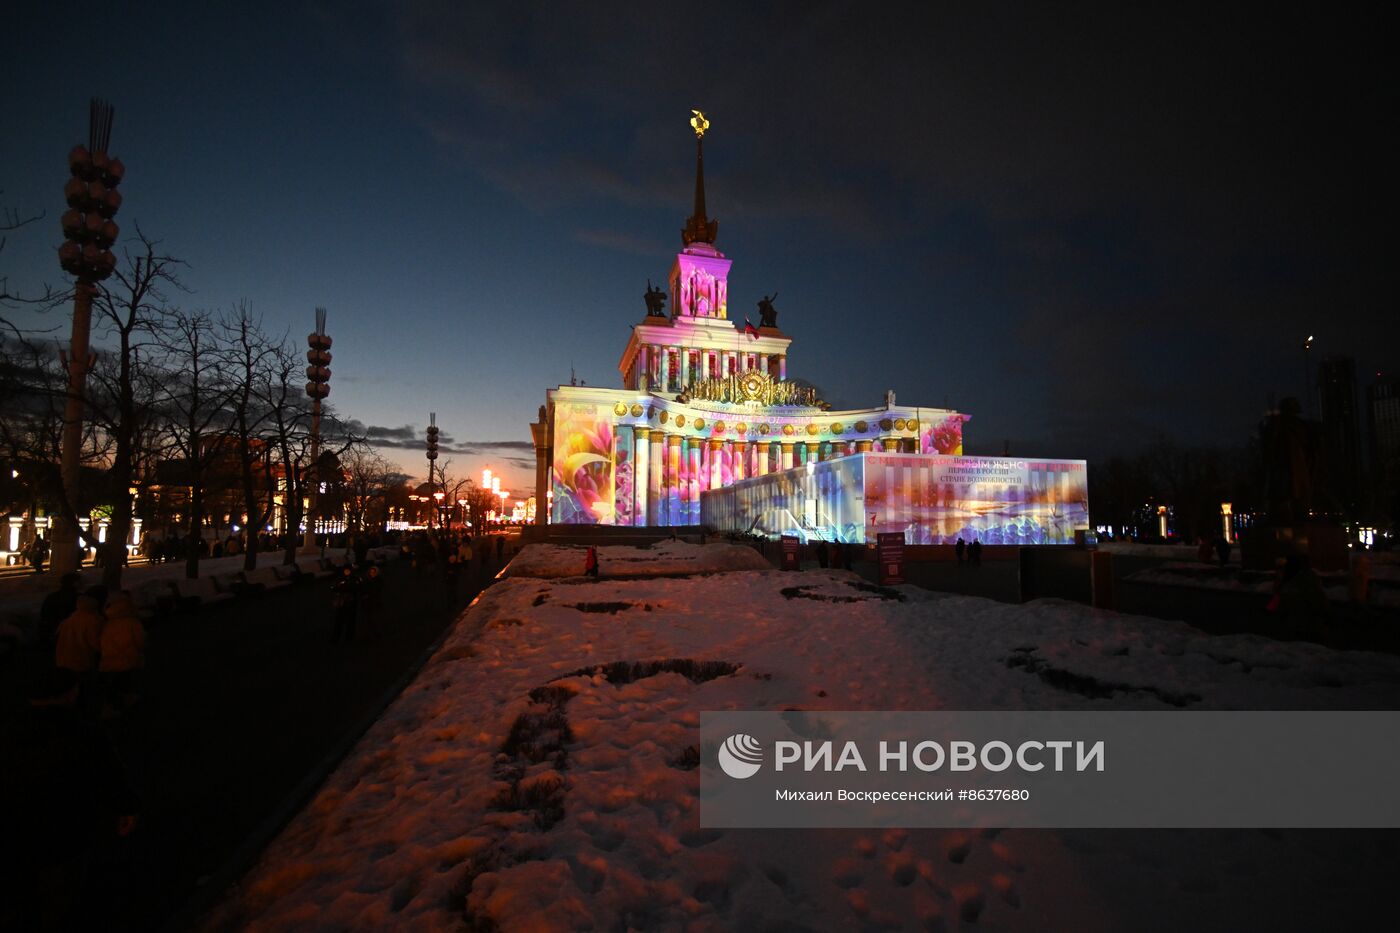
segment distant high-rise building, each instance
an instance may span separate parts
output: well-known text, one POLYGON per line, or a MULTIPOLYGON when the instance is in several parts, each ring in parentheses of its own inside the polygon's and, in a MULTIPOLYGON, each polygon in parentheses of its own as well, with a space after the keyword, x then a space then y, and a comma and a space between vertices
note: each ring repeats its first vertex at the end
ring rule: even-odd
POLYGON ((1317 395, 1320 407, 1323 449, 1327 462, 1327 475, 1334 503, 1349 517, 1356 517, 1361 501, 1363 465, 1357 396, 1355 362, 1349 357, 1331 357, 1318 366, 1317 395))
POLYGON ((1367 387, 1366 402, 1372 470, 1378 505, 1383 514, 1394 517, 1400 502, 1400 376, 1377 374, 1375 381, 1367 387))

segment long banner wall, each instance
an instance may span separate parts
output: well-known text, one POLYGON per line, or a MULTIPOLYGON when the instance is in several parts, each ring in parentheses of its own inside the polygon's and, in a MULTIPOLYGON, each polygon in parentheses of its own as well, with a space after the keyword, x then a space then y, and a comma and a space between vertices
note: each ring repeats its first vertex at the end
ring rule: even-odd
POLYGON ((869 454, 863 495, 869 533, 902 531, 908 544, 953 544, 959 537, 969 542, 976 539, 986 544, 1073 544, 1076 530, 1089 528, 1086 461, 1076 460, 1033 460, 993 457, 913 456, 869 454))
POLYGON ((1076 530, 1088 528, 1087 473, 1085 461, 869 453, 845 457, 740 482, 727 488, 702 494, 703 523, 724 532, 790 535, 855 543, 873 541, 878 532, 902 532, 908 544, 952 544, 959 538, 991 544, 1072 544, 1076 530))

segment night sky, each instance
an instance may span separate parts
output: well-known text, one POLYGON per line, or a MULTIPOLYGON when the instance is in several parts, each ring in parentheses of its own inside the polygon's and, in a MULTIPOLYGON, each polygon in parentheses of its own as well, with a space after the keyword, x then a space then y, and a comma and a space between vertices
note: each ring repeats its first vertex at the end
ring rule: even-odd
POLYGON ((64 284, 56 259, 67 149, 86 138, 87 98, 101 94, 117 107, 112 149, 128 166, 120 224, 140 226, 186 262, 184 305, 219 310, 246 298, 272 329, 303 339, 318 304, 329 308, 335 355, 331 402, 370 427, 409 472, 423 473, 420 439, 429 409, 437 412, 458 470, 509 467, 516 489, 530 484, 528 428, 547 387, 570 378, 613 387, 629 325, 643 318, 645 281, 664 282, 690 205, 694 168, 689 109, 703 108, 713 120, 706 148, 708 208, 732 267, 730 315, 740 321, 776 289, 780 326, 795 339, 788 373, 814 381, 837 408, 880 404, 888 387, 903 401, 970 412, 969 451, 1093 457, 1133 449, 1161 431, 1183 442, 1242 443, 1273 395, 1302 393, 1304 336, 1316 335, 1314 362, 1329 353, 1354 354, 1363 375, 1400 364, 1392 275, 1395 84, 1377 17, 1334 6, 1319 20, 1271 8, 1268 19, 1204 9, 961 4, 915 17, 873 4, 637 5, 624 17, 613 4, 502 4, 497 12, 446 3, 233 5, 212 14, 197 4, 24 4, 7 14, 1 72, 0 207, 46 218, 11 235, 0 262, 13 290, 64 284))

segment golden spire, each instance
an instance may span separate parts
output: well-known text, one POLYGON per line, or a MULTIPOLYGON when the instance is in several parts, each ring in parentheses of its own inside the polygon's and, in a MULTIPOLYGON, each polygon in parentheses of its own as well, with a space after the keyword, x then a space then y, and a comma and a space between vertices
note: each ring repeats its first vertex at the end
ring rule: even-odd
POLYGON ((701 110, 692 110, 693 115, 690 122, 697 138, 697 171, 693 213, 688 219, 685 227, 682 232, 683 243, 687 246, 697 242, 713 244, 717 234, 717 221, 710 221, 706 215, 703 170, 703 136, 710 126, 710 122, 701 110))

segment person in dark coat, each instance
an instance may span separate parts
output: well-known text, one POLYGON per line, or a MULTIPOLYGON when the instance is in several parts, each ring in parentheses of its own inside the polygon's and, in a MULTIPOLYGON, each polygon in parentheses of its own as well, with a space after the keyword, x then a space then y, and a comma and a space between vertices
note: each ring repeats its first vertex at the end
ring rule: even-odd
POLYGON ((966 543, 960 536, 955 543, 955 552, 957 563, 961 564, 964 563, 967 547, 966 543))
POLYGON ((974 538, 968 549, 968 555, 970 564, 975 566, 980 565, 982 546, 979 539, 974 538))
POLYGON ((75 611, 79 594, 79 575, 71 572, 63 575, 60 579, 58 589, 46 596, 41 606, 39 615, 40 629, 40 637, 43 644, 51 644, 60 623, 75 611))
POLYGON ((816 556, 820 569, 827 569, 830 565, 830 553, 828 544, 825 540, 821 540, 816 549, 816 556))
POLYGON ((332 585, 331 603, 333 614, 333 624, 332 643, 338 643, 343 636, 347 643, 353 641, 358 607, 358 583, 353 567, 346 565, 340 568, 332 585))
POLYGON ((375 634, 378 630, 379 620, 382 614, 383 588, 383 579, 381 569, 377 564, 371 564, 366 567, 360 580, 359 595, 361 614, 370 633, 375 634))
POLYGON ((589 546, 586 553, 584 574, 595 579, 599 577, 599 568, 597 552, 595 546, 589 546))
POLYGON ((45 564, 49 555, 49 545, 44 536, 40 533, 32 543, 28 552, 28 557, 36 575, 43 573, 45 564))
POLYGON ((1216 554, 1222 568, 1227 565, 1231 554, 1231 544, 1221 535, 1216 537, 1214 544, 1216 554))

